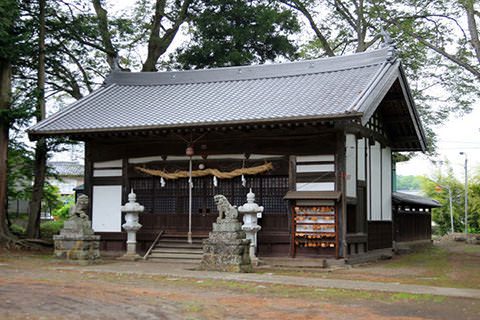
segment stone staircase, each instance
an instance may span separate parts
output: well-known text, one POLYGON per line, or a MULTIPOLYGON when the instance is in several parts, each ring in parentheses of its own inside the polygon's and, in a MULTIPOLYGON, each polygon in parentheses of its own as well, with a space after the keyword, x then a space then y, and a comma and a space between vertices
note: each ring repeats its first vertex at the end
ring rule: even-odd
POLYGON ((164 233, 146 257, 149 261, 171 263, 201 263, 203 252, 202 248, 204 239, 206 239, 209 235, 199 234, 192 235, 192 243, 188 243, 186 234, 174 234, 164 233))

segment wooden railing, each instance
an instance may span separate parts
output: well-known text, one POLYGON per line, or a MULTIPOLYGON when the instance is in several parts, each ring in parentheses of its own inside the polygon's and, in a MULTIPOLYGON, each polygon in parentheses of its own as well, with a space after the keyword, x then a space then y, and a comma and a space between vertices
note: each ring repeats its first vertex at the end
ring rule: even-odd
POLYGON ((162 236, 164 232, 163 230, 159 232, 159 233, 148 250, 147 251, 143 258, 145 260, 147 259, 151 252, 158 242, 161 236, 162 236))

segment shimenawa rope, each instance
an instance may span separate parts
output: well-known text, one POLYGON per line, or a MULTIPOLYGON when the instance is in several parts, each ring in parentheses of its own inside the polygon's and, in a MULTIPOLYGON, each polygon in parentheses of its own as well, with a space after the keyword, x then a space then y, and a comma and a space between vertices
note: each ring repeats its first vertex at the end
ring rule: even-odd
MULTIPOLYGON (((230 179, 238 176, 245 175, 253 175, 265 172, 273 169, 273 166, 271 162, 268 162, 263 165, 254 167, 236 169, 230 172, 222 172, 217 169, 213 169, 209 168, 201 170, 196 170, 192 171, 192 177, 200 177, 209 175, 213 175, 221 179, 230 179)), ((171 173, 161 170, 148 169, 140 167, 134 167, 138 170, 144 173, 155 176, 159 176, 165 179, 189 178, 189 171, 179 171, 171 173)))

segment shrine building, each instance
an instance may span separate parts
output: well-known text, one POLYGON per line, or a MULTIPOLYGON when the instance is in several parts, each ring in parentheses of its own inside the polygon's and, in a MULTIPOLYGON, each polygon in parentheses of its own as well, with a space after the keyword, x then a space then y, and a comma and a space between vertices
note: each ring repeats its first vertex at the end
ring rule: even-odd
MULTIPOLYGON (((234 205, 243 205, 250 187, 256 196, 256 202, 265 208, 259 222, 257 255, 261 258, 270 256, 336 258, 352 259, 366 253, 384 250, 391 252, 395 236, 392 211, 392 151, 426 151, 426 139, 401 62, 390 45, 377 50, 350 55, 298 62, 174 72, 122 72, 114 69, 99 89, 29 129, 30 138, 61 136, 85 142, 85 193, 91 198, 89 212, 95 232, 101 236, 101 250, 125 250, 126 233, 122 229, 123 218, 120 208, 132 188, 145 210, 140 216, 141 227, 136 236, 144 253, 159 234, 163 237, 185 237, 190 229, 194 239, 206 238, 218 214, 213 199, 215 194, 223 194, 234 205), (192 173, 191 211, 189 205, 190 169, 192 173)), ((427 209, 416 214, 428 215, 424 233, 417 235, 414 227, 404 224, 414 239, 428 238, 430 213, 427 209)))

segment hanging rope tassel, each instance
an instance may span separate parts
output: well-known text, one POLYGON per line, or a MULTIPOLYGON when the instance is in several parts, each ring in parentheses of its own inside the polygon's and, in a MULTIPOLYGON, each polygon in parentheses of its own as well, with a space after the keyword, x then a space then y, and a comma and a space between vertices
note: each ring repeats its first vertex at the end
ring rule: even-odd
POLYGON ((166 183, 164 178, 162 176, 160 182, 162 188, 165 187, 166 183))
POLYGON ((188 182, 189 182, 190 187, 193 188, 194 184, 193 186, 193 179, 190 178, 188 182))
POLYGON ((214 187, 217 187, 218 185, 218 181, 216 176, 213 176, 213 183, 214 187))
POLYGON ((242 186, 245 187, 246 187, 246 181, 247 183, 245 176, 243 175, 241 176, 242 186))

